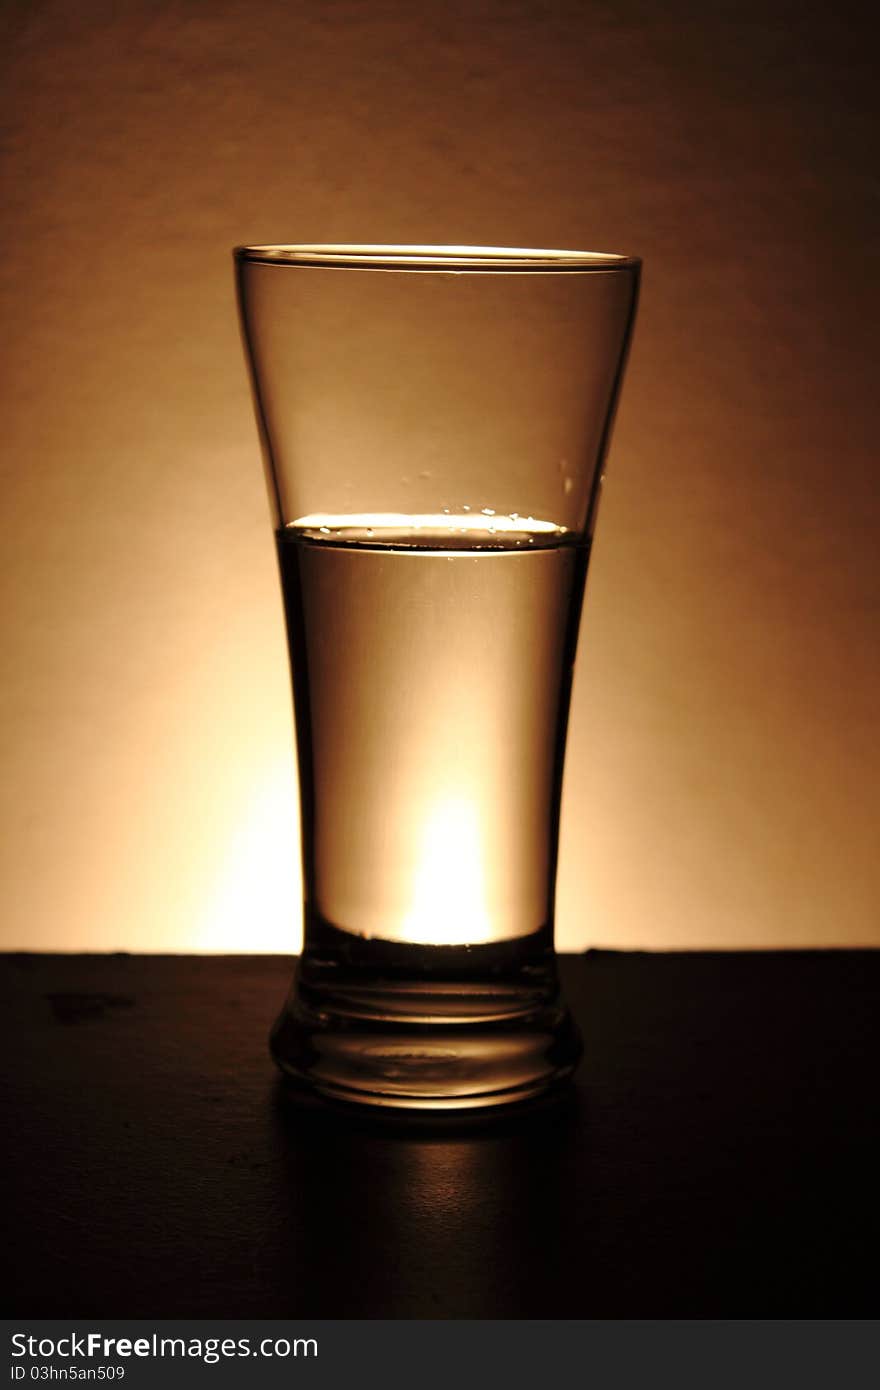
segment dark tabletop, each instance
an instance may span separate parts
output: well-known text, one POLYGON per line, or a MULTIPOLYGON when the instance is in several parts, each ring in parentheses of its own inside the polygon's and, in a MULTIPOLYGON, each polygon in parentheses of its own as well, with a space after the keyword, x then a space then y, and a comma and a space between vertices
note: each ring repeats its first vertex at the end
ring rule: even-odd
POLYGON ((472 1129, 406 1128, 290 1104, 266 1055, 266 1033, 291 979, 291 960, 274 957, 7 956, 0 959, 4 1045, 4 1180, 8 1316, 129 1317, 722 1317, 872 1317, 878 1314, 880 953, 854 951, 720 954, 589 954, 561 959, 566 992, 584 1034, 585 1056, 575 1083, 559 1103, 472 1129))

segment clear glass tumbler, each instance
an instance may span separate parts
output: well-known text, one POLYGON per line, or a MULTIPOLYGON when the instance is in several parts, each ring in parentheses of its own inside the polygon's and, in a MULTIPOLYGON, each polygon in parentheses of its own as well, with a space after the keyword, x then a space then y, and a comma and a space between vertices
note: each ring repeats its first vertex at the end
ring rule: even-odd
POLYGON ((640 263, 625 256, 569 251, 427 246, 278 246, 240 247, 235 252, 240 312, 274 516, 292 670, 302 817, 304 946, 293 988, 271 1036, 272 1053, 284 1073, 334 1099, 378 1106, 434 1110, 497 1106, 532 1098, 570 1075, 581 1051, 577 1032, 559 994, 553 943, 553 915, 562 768, 578 623, 603 467, 636 307, 640 263))

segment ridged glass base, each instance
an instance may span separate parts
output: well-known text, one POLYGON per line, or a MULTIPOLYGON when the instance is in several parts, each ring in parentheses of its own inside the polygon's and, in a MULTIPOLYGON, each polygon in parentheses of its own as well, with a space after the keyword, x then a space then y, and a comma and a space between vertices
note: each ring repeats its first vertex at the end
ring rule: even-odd
POLYGON ((577 1030, 559 995, 550 927, 525 937, 474 946, 425 946, 357 937, 313 916, 309 917, 306 946, 290 995, 270 1036, 272 1054, 286 1077, 333 1100, 374 1107, 428 1111, 458 1111, 518 1104, 541 1095, 572 1075, 582 1048, 577 1030))
POLYGON ((294 1000, 283 1012, 271 1034, 271 1051, 283 1073, 331 1099, 364 1105, 424 1110, 454 1110, 507 1105, 532 1099, 568 1078, 580 1057, 580 1041, 570 1016, 561 1006, 520 1021, 472 1026, 431 1024, 405 1025, 351 1020, 313 1014, 294 1000))

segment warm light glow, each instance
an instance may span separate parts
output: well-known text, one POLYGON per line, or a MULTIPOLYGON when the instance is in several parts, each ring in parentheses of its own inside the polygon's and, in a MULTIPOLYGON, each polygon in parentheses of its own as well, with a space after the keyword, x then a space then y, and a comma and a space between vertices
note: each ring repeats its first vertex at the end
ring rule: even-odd
POLYGON ((414 943, 441 945, 486 943, 495 937, 487 904, 478 816, 474 805, 462 797, 448 796, 434 802, 423 826, 415 873, 412 909, 404 923, 404 939, 414 943))
POLYGON ((247 799, 218 861, 212 888, 193 933, 190 949, 213 952, 270 951, 289 953, 299 950, 301 937, 298 816, 295 788, 286 755, 267 771, 247 799))

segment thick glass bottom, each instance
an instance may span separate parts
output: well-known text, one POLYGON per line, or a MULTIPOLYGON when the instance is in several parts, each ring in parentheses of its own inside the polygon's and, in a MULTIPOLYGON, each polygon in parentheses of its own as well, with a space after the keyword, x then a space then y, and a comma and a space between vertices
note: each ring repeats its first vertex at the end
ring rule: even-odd
POLYGON ((424 1110, 456 1110, 512 1104, 534 1098, 571 1076, 580 1055, 580 1042, 572 1020, 564 1008, 549 1009, 518 1024, 466 1026, 459 1024, 385 1024, 315 1015, 294 1000, 284 1010, 271 1035, 271 1052, 284 1074, 331 1099, 363 1105, 424 1110))
POLYGON ((413 946, 356 939, 323 923, 314 923, 296 981, 269 1039, 273 1056, 284 1075, 330 1099, 365 1106, 426 1111, 459 1111, 519 1104, 537 1097, 568 1079, 578 1062, 582 1047, 577 1030, 558 993, 551 932, 544 930, 528 938, 470 948, 413 946))

